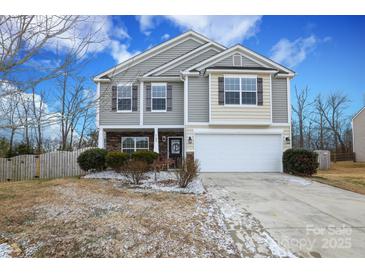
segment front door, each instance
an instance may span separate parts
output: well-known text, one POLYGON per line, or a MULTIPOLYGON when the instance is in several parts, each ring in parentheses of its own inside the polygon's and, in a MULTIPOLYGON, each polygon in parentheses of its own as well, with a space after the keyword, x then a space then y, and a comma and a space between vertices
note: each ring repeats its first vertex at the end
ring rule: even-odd
POLYGON ((170 168, 177 168, 181 167, 182 157, 183 144, 183 140, 182 137, 170 137, 168 143, 168 158, 173 161, 171 161, 172 163, 170 166, 170 168))

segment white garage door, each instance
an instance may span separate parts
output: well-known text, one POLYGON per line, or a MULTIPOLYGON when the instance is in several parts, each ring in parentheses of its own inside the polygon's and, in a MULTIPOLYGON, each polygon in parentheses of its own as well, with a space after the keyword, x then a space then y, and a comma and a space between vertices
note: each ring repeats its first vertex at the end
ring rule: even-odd
POLYGON ((200 162, 201 172, 281 172, 282 166, 282 142, 280 134, 261 135, 239 134, 234 135, 220 134, 196 134, 195 141, 195 156, 200 162))

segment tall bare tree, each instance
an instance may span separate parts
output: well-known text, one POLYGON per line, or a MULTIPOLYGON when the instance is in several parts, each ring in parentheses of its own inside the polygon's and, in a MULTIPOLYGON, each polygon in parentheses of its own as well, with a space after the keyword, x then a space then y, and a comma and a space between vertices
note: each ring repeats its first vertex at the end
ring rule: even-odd
POLYGON ((303 148, 304 146, 304 132, 305 122, 309 114, 308 113, 308 107, 309 107, 311 103, 309 102, 308 95, 309 89, 307 85, 306 87, 300 90, 296 87, 295 86, 296 105, 292 105, 293 112, 295 113, 297 117, 299 136, 299 147, 303 148))
POLYGON ((333 145, 335 150, 337 151, 338 145, 341 147, 341 151, 344 152, 346 151, 346 146, 343 137, 344 127, 347 123, 345 122, 346 118, 344 112, 349 102, 348 97, 339 92, 332 92, 327 98, 325 105, 320 105, 319 108, 331 131, 333 136, 333 145))

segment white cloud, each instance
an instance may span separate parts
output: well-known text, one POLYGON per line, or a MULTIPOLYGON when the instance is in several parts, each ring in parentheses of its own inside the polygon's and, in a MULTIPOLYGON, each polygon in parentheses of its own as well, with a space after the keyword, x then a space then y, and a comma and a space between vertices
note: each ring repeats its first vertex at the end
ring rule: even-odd
MULTIPOLYGON (((82 16, 77 17, 76 24, 72 28, 56 38, 50 40, 47 44, 47 48, 52 51, 59 50, 70 50, 82 41, 82 39, 86 39, 91 38, 92 42, 85 48, 86 52, 82 52, 81 55, 86 54, 98 53, 108 51, 110 51, 113 58, 118 62, 122 61, 137 53, 129 51, 129 43, 131 38, 125 26, 117 24, 113 21, 111 16, 82 16)), ((42 20, 42 16, 40 16, 38 20, 42 20)))
MULTIPOLYGON (((258 26, 261 20, 261 16, 185 16, 175 15, 173 16, 166 16, 167 19, 182 30, 184 31, 191 29, 196 31, 208 37, 213 40, 221 43, 225 45, 230 46, 236 43, 239 43, 243 40, 254 36, 258 31, 258 26)), ((145 33, 150 31, 155 28, 158 23, 156 17, 148 16, 140 16, 138 19, 141 31, 145 33)))
POLYGON ((168 40, 170 37, 171 36, 167 33, 163 34, 165 35, 162 35, 161 39, 164 40, 168 40))
POLYGON ((138 16, 136 17, 139 23, 140 28, 141 32, 142 32, 146 35, 150 35, 150 30, 154 28, 155 24, 154 16, 146 15, 141 15, 143 16, 138 16))
POLYGON ((284 38, 278 41, 271 49, 272 53, 271 58, 276 62, 285 64, 290 67, 293 67, 304 61, 308 55, 315 49, 319 42, 326 42, 330 40, 329 36, 322 40, 313 35, 311 35, 307 37, 301 37, 293 41, 287 40, 289 39, 284 38))
POLYGON ((112 57, 119 63, 124 61, 135 55, 139 53, 139 51, 136 51, 132 52, 128 51, 128 46, 117 41, 113 40, 110 44, 111 52, 112 57))

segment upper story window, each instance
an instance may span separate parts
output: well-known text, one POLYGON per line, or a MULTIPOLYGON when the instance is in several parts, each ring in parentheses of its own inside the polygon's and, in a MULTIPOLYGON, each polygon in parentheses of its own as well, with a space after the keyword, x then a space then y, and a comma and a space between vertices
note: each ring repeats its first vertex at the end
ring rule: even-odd
POLYGON ((238 77, 234 76, 224 77, 224 85, 225 105, 257 105, 257 80, 256 76, 244 76, 238 77))
POLYGON ((120 111, 132 111, 132 86, 130 85, 118 85, 117 90, 117 110, 120 111))
POLYGON ((166 83, 152 83, 151 90, 151 110, 154 111, 158 112, 159 111, 165 111, 167 110, 166 105, 167 107, 167 87, 166 83))

